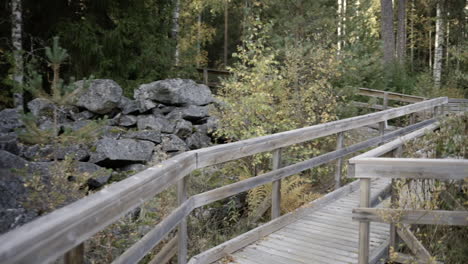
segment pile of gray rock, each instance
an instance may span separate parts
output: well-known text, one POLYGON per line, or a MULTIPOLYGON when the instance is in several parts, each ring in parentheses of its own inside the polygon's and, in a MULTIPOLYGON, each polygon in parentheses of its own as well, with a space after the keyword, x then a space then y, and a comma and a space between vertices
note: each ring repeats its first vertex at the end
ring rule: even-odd
POLYGON ((58 106, 46 99, 36 98, 27 104, 28 109, 35 118, 39 129, 54 131, 60 134, 69 131, 77 130, 96 120, 107 117, 107 123, 101 129, 100 135, 90 144, 75 144, 64 146, 58 146, 51 144, 42 144, 30 145, 22 143, 18 138, 18 131, 24 129, 20 112, 15 109, 5 109, 0 112, 0 192, 10 194, 0 196, 0 233, 26 221, 30 215, 18 212, 23 210, 18 203, 19 197, 25 193, 23 177, 17 177, 15 171, 21 171, 28 173, 37 172, 46 175, 54 159, 63 159, 70 155, 76 162, 78 171, 91 173, 103 169, 110 169, 114 171, 88 181, 89 188, 98 188, 104 185, 117 173, 120 178, 123 172, 135 173, 166 158, 187 150, 205 147, 212 143, 211 134, 216 129, 217 119, 210 116, 210 109, 215 101, 208 87, 185 79, 168 79, 141 85, 134 93, 134 100, 123 96, 122 88, 115 81, 104 79, 97 79, 87 83, 80 81, 75 84, 79 87, 85 85, 87 86, 68 106, 58 106), (53 112, 57 113, 54 123, 53 112))

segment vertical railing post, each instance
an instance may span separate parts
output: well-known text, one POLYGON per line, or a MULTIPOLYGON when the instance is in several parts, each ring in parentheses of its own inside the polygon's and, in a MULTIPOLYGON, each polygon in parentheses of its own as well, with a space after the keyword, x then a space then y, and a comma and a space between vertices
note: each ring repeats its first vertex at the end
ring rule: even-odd
MULTIPOLYGON (((369 221, 362 221, 362 219, 359 223, 359 250, 358 254, 359 258, 359 264, 368 264, 369 258, 369 249, 370 225, 369 221)), ((360 178, 360 208, 368 208, 370 205, 370 178, 360 178)))
POLYGON ((384 92, 383 101, 383 110, 387 110, 388 106, 388 92, 384 92))
MULTIPOLYGON (((275 219, 281 215, 281 180, 277 180, 272 183, 272 196, 271 215, 271 219, 275 219)), ((281 161, 282 149, 280 148, 273 151, 272 163, 273 163, 272 169, 275 170, 280 168, 281 166, 281 161)))
MULTIPOLYGON (((394 223, 390 223, 390 229, 389 250, 392 248, 394 249, 392 250, 396 250, 397 242, 397 234, 396 227, 394 223)), ((397 195, 395 187, 395 184, 396 180, 392 178, 391 183, 391 198, 390 196, 391 202, 391 206, 394 206, 397 201, 397 195)), ((395 149, 393 154, 395 158, 398 158, 402 156, 402 152, 403 150, 402 146, 400 146, 396 149, 395 149)), ((389 257, 390 255, 391 251, 390 253, 389 251, 389 257)))
MULTIPOLYGON (((343 162, 343 158, 338 158, 337 161, 335 171, 335 190, 341 187, 341 181, 343 162)), ((336 150, 339 150, 343 148, 344 144, 344 132, 339 132, 337 135, 337 143, 336 150)))
POLYGON ((207 68, 203 68, 203 78, 204 84, 208 86, 208 72, 207 68))
POLYGON ((382 136, 385 134, 385 122, 387 121, 382 121, 380 122, 379 123, 379 135, 382 136))
MULTIPOLYGON (((388 92, 384 92, 383 101, 383 111, 387 110, 388 108, 388 92)), ((388 126, 388 122, 386 119, 384 123, 384 127, 383 129, 387 128, 388 126)), ((383 133, 385 132, 381 132, 381 135, 385 134, 383 133)))
POLYGON ((439 114, 439 106, 435 106, 433 109, 433 112, 432 117, 434 118, 438 116, 439 114))
POLYGON ((416 113, 411 113, 410 116, 410 125, 412 125, 416 123, 416 113))
MULTIPOLYGON (((178 264, 186 264, 187 260, 188 237, 187 236, 187 221, 186 216, 181 222, 178 227, 178 264)), ((180 180, 179 181, 177 185, 177 198, 178 204, 179 206, 187 200, 187 182, 188 176, 180 180)))
POLYGON ((64 256, 64 263, 67 264, 83 264, 85 263, 84 258, 85 251, 84 242, 67 252, 64 256))

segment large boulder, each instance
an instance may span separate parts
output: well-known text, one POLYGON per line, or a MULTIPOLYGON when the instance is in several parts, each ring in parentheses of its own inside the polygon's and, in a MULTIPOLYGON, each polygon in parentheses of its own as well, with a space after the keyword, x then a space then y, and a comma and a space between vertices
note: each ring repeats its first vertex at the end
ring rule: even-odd
POLYGON ((127 127, 134 126, 137 122, 138 119, 137 116, 131 115, 123 115, 119 117, 118 121, 118 125, 121 126, 127 127))
POLYGON ((24 159, 7 151, 3 150, 0 150, 0 169, 8 169, 6 170, 15 169, 21 169, 27 166, 28 162, 24 159))
POLYGON ((89 156, 88 149, 86 146, 79 144, 73 144, 75 145, 64 146, 44 145, 35 145, 23 147, 21 155, 25 158, 31 161, 52 161, 55 157, 59 160, 64 160, 68 156, 75 160, 81 161, 86 160, 89 156))
POLYGON ((134 100, 132 100, 124 96, 122 96, 118 106, 121 110, 121 112, 125 115, 133 113, 138 111, 138 105, 136 101, 134 100))
POLYGON ((193 124, 185 120, 181 119, 182 120, 177 120, 176 123, 175 127, 174 134, 183 139, 184 139, 191 135, 193 131, 193 124))
MULTIPOLYGON (((24 182, 23 177, 19 177, 19 175, 9 168, 8 169, 0 168, 0 234, 22 225, 32 220, 37 217, 37 213, 33 210, 28 210, 23 207, 22 201, 26 200, 27 192, 24 182)), ((0 159, 2 159, 4 153, 0 153, 0 159)))
POLYGON ((103 186, 110 180, 111 176, 111 171, 101 167, 95 164, 87 162, 78 162, 76 165, 76 172, 85 174, 84 173, 88 174, 92 177, 90 178, 89 178, 87 182, 88 186, 92 189, 96 189, 101 187, 103 186))
POLYGON ((162 151, 169 153, 174 152, 182 152, 188 150, 188 148, 185 142, 177 136, 175 135, 169 134, 171 135, 165 135, 163 138, 161 146, 162 146, 162 151))
POLYGON ((78 121, 90 119, 94 117, 95 115, 95 114, 89 111, 85 110, 81 112, 71 113, 71 117, 74 121, 78 121))
POLYGON ((148 129, 159 131, 165 133, 173 133, 174 131, 174 124, 165 118, 161 116, 147 115, 141 115, 143 116, 138 116, 137 126, 139 130, 143 130, 148 129))
POLYGON ((96 147, 96 151, 92 153, 89 161, 93 163, 99 163, 106 160, 111 161, 150 161, 152 154, 155 144, 151 142, 132 139, 122 139, 118 140, 109 138, 103 138, 97 142, 96 147))
POLYGON ((44 98, 37 98, 27 103, 28 108, 33 115, 37 117, 42 116, 46 116, 53 117, 53 113, 55 108, 56 108, 55 104, 48 100, 44 98))
MULTIPOLYGON (((84 91, 80 94, 78 99, 74 105, 85 108, 90 111, 96 113, 100 114, 104 114, 109 113, 119 106, 122 96, 122 89, 115 81, 108 79, 98 79, 89 81, 89 87, 85 87, 84 91)), ((80 88, 88 84, 84 81, 79 81, 74 84, 80 88)))
POLYGON ((209 110, 208 106, 204 106, 188 105, 190 106, 175 109, 170 113, 168 114, 168 118, 174 117, 177 118, 179 117, 189 121, 193 123, 204 123, 208 117, 209 115, 209 110))
POLYGON ((124 134, 120 137, 125 138, 126 138, 142 140, 150 141, 154 143, 158 144, 162 142, 161 134, 159 131, 149 130, 144 130, 142 131, 129 132, 125 134, 124 134))
POLYGON ((205 134, 200 132, 195 132, 189 137, 185 141, 187 145, 190 149, 197 149, 209 146, 211 143, 211 138, 205 134))
POLYGON ((5 109, 1 111, 0 112, 0 132, 8 132, 13 131, 13 130, 22 126, 21 117, 19 110, 15 109, 5 109))
POLYGON ((14 134, 0 134, 0 150, 4 150, 14 154, 17 155, 19 154, 20 150, 19 146, 18 145, 18 139, 16 135, 14 134))
POLYGON ((160 103, 168 105, 182 106, 189 105, 206 105, 212 103, 214 100, 210 90, 206 85, 196 83, 192 80, 186 79, 167 79, 146 84, 142 84, 134 93, 134 97, 137 101, 141 113, 156 107, 160 103))

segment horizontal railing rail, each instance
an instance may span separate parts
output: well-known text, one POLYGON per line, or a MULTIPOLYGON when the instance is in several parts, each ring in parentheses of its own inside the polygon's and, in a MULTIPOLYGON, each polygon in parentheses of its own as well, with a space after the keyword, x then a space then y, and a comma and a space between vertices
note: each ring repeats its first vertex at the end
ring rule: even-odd
MULTIPOLYGON (((445 181, 462 180, 468 177, 468 160, 460 159, 427 159, 399 158, 404 144, 438 128, 440 122, 435 122, 425 127, 350 159, 349 164, 348 177, 358 178, 360 182, 360 207, 353 209, 353 220, 359 221, 359 264, 374 262, 369 257, 369 236, 370 232, 369 221, 391 223, 389 246, 396 247, 396 233, 404 237, 401 238, 411 244, 410 248, 416 253, 423 251, 424 254, 416 254, 420 261, 429 261, 431 257, 421 244, 416 248, 412 248, 418 242, 407 227, 397 229, 395 223, 410 224, 468 225, 468 211, 418 210, 379 208, 372 208, 369 202, 370 190, 370 180, 374 178, 403 179, 436 179, 445 181), (394 158, 387 158, 379 157, 392 151, 396 152, 394 158)), ((396 198, 392 192, 392 202, 396 198)))
MULTIPOLYGON (((399 93, 394 92, 390 92, 366 88, 357 88, 357 94, 360 95, 379 98, 403 102, 412 103, 420 102, 428 99, 420 96, 416 96, 399 93)), ((214 81, 210 81, 210 74, 215 75, 217 77, 222 76, 231 75, 231 71, 224 70, 205 68, 197 68, 198 72, 203 74, 203 84, 210 86, 215 86, 219 85, 219 80, 218 82, 214 81)), ((380 106, 376 106, 377 108, 380 106)))
MULTIPOLYGON (((381 132, 382 138, 364 142, 302 162, 272 171, 260 176, 187 198, 183 187, 184 178, 194 170, 281 148, 376 123, 381 123, 391 119, 430 109, 435 109, 447 103, 447 98, 442 97, 383 111, 270 135, 183 153, 82 199, 31 222, 0 237, 0 262, 5 263, 40 263, 52 261, 77 246, 127 213, 174 184, 179 184, 179 207, 143 238, 116 260, 116 264, 123 260, 135 260, 144 256, 143 252, 150 250, 160 241, 162 237, 179 224, 179 253, 180 263, 186 263, 186 234, 186 224, 183 223, 184 219, 194 208, 265 183, 275 181, 303 170, 359 150, 366 146, 371 146, 384 141, 383 129, 381 132)), ((278 207, 278 203, 271 206, 278 207)))

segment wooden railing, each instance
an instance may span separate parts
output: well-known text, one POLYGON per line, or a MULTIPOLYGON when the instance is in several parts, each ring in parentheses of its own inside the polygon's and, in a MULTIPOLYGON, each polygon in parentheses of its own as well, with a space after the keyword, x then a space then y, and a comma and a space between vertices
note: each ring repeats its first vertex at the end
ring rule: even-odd
MULTIPOLYGON (((428 99, 423 97, 391 92, 366 88, 357 88, 357 95, 372 97, 382 99, 382 105, 376 104, 371 104, 359 102, 353 102, 355 106, 361 107, 372 108, 378 110, 385 110, 389 108, 388 103, 389 100, 408 103, 414 103, 423 101, 428 99)), ((220 82, 219 77, 223 77, 231 75, 231 71, 205 68, 197 68, 197 71, 202 74, 202 82, 206 85, 211 87, 215 87, 219 86, 220 82)))
MULTIPOLYGON (((342 138, 345 131, 377 123, 382 124, 388 120, 422 111, 433 110, 447 103, 448 98, 442 97, 388 110, 284 132, 222 145, 215 146, 183 153, 91 195, 31 222, 0 237, 0 263, 44 263, 52 261, 65 254, 70 257, 83 250, 83 242, 143 203, 173 185, 177 184, 178 207, 136 243, 112 263, 136 263, 155 247, 171 231, 178 227, 178 263, 187 263, 187 227, 186 218, 193 209, 273 181, 275 187, 272 196, 272 218, 279 216, 280 197, 279 193, 281 179, 325 163, 342 158, 349 154, 377 145, 435 122, 435 120, 427 120, 384 135, 383 126, 380 126, 381 136, 346 147, 339 143, 337 150, 294 164, 281 167, 281 148, 338 133, 338 138, 342 138), (187 176, 194 170, 268 151, 273 151, 274 166, 272 171, 261 175, 189 197, 187 197, 186 186, 187 176)), ((337 187, 340 187, 341 170, 337 170, 337 187)), ((165 254, 156 257, 166 259, 170 248, 165 248, 165 254)))
MULTIPOLYGON (((468 160, 454 159, 414 159, 400 158, 403 145, 410 140, 413 140, 437 128, 440 124, 437 122, 374 149, 349 160, 350 166, 348 172, 350 177, 360 179, 360 208, 353 209, 353 219, 359 221, 359 264, 375 263, 375 259, 369 259, 369 249, 370 221, 385 222, 391 222, 390 231, 389 246, 396 247, 396 239, 397 233, 416 256, 418 263, 431 263, 432 259, 429 253, 416 238, 407 226, 397 228, 395 223, 413 224, 468 225, 468 211, 415 210, 399 209, 381 209, 371 208, 370 201, 370 180, 374 178, 404 179, 428 179, 451 180, 461 180, 468 177, 468 160), (378 157, 392 152, 395 158, 384 158, 378 157), (398 217, 389 217, 393 215, 398 217)), ((405 255, 395 253, 400 260, 410 259, 405 255)), ((395 194, 390 192, 392 203, 396 199, 395 194)))

